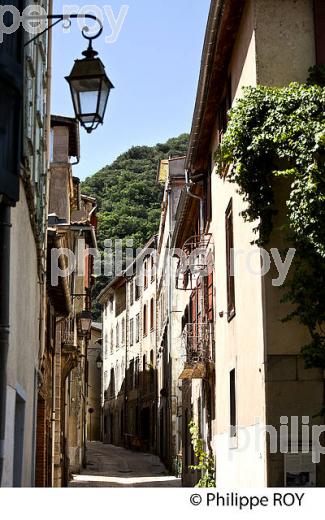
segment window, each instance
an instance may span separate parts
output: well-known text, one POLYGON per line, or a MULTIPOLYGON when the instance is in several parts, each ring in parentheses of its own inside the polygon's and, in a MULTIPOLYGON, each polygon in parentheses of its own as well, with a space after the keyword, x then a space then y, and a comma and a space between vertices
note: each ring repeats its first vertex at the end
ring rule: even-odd
POLYGON ((146 336, 148 332, 147 317, 147 306, 146 303, 143 307, 143 336, 146 336))
POLYGON ((155 265, 154 258, 153 254, 150 258, 151 266, 151 283, 153 283, 155 279, 155 265))
POLYGON ((139 385, 139 357, 137 357, 135 361, 135 387, 137 388, 139 385))
POLYGON ((132 359, 131 361, 130 359, 129 370, 129 389, 133 389, 134 387, 134 359, 132 359))
POLYGON ((226 131, 228 122, 228 112, 232 105, 232 81, 230 76, 225 89, 224 95, 219 107, 217 117, 218 115, 218 127, 219 133, 218 138, 220 144, 226 131))
POLYGON ((121 366, 121 385, 125 384, 124 383, 125 373, 125 360, 123 356, 121 366))
POLYGON ((130 306, 132 306, 134 302, 134 281, 132 280, 129 286, 130 288, 130 306))
POLYGON ((208 322, 214 322, 214 316, 213 309, 214 305, 213 288, 213 256, 211 252, 207 256, 208 271, 207 275, 204 279, 205 295, 205 300, 207 305, 206 308, 208 322))
POLYGON ((121 337, 121 342, 123 346, 125 343, 125 318, 122 318, 122 322, 121 337))
POLYGON ((147 382, 146 361, 146 355, 143 355, 143 390, 146 391, 147 387, 147 382))
POLYGON ((118 350, 119 346, 119 325, 117 321, 116 328, 116 347, 118 350))
POLYGON ((235 292, 234 269, 234 249, 233 226, 233 209, 232 200, 231 200, 226 211, 225 226, 226 224, 226 245, 227 279, 227 284, 228 320, 229 322, 235 315, 235 292))
POLYGON ((140 296, 140 278, 136 278, 134 284, 135 282, 135 300, 139 300, 140 296))
POLYGON ((236 390, 236 372, 234 368, 230 373, 230 436, 232 437, 236 437, 237 435, 237 423, 236 390))
POLYGON ((114 337, 113 328, 111 328, 110 337, 110 348, 111 354, 113 354, 114 344, 114 337))
POLYGON ((211 184, 211 180, 213 168, 213 155, 211 152, 209 158, 209 163, 207 173, 204 178, 204 186, 206 202, 205 205, 205 222, 206 224, 211 221, 212 217, 212 199, 211 184))
POLYGON ((150 352, 150 391, 152 392, 154 389, 154 352, 152 349, 150 352))
POLYGON ((144 284, 144 288, 145 290, 148 286, 148 260, 145 260, 144 263, 143 274, 144 284))
POLYGON ((153 331, 154 329, 155 320, 154 319, 154 299, 152 298, 150 302, 150 330, 153 331))
MULTIPOLYGON (((23 85, 21 80, 23 76, 22 57, 21 47, 22 41, 22 30, 17 30, 15 34, 12 34, 1 43, 0 88, 0 126, 1 130, 0 161, 0 191, 13 201, 19 200, 19 163, 21 160, 21 156, 18 136, 20 135, 20 131, 19 127, 22 114, 22 106, 21 99, 23 85), (1 79, 6 75, 8 76, 7 80, 1 79)), ((23 2, 16 3, 20 12, 23 8, 23 2)))
POLYGON ((139 342, 140 328, 140 317, 138 313, 136 316, 136 324, 135 331, 136 338, 135 340, 137 344, 139 342))
POLYGON ((22 477, 22 469, 24 437, 25 413, 25 400, 16 392, 15 414, 14 433, 14 452, 13 469, 14 473, 13 476, 13 487, 21 487, 22 477))
POLYGON ((116 380, 116 392, 118 395, 119 391, 119 384, 120 380, 119 367, 117 360, 116 362, 115 368, 116 380))
POLYGON ((110 373, 110 397, 115 397, 115 378, 114 369, 112 366, 110 373))
POLYGON ((133 346, 134 344, 134 321, 133 317, 130 321, 130 346, 133 346))
POLYGON ((110 313, 113 312, 113 300, 112 296, 109 300, 109 311, 110 313))

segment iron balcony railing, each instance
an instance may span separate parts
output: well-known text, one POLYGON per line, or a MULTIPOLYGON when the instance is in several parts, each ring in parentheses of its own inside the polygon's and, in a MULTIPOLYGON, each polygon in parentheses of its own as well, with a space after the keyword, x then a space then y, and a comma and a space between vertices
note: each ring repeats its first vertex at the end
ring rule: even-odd
POLYGON ((200 235, 195 235, 186 240, 182 248, 183 255, 179 260, 176 275, 176 288, 183 290, 192 290, 195 288, 198 278, 201 277, 207 276, 213 268, 212 261, 211 248, 210 246, 212 238, 212 234, 204 234, 200 235))
POLYGON ((187 365, 194 366, 199 363, 208 363, 213 361, 213 334, 212 323, 189 323, 184 328, 182 336, 182 344, 185 352, 186 362, 187 365))

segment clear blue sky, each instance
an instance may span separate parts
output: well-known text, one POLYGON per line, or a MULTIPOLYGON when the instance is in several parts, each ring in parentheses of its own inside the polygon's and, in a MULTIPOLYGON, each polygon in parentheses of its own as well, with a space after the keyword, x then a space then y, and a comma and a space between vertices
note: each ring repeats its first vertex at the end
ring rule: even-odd
MULTIPOLYGON (((116 43, 105 43, 105 37, 111 34, 110 24, 105 15, 103 33, 93 44, 105 66, 107 74, 115 86, 109 99, 104 124, 90 135, 81 128, 81 160, 79 165, 74 167, 74 174, 82 179, 94 173, 114 159, 133 145, 152 145, 190 130, 196 93, 203 41, 208 14, 210 0, 97 0, 96 5, 101 8, 105 5, 110 5, 116 18, 123 4, 130 6, 116 43)), ((71 34, 63 34, 60 23, 53 31, 53 59, 52 114, 74 116, 68 84, 63 77, 69 74, 75 59, 80 57, 87 44, 80 32, 76 21, 72 21, 71 34)), ((88 3, 54 0, 54 12, 61 13, 63 5, 78 4, 82 7, 88 3)))

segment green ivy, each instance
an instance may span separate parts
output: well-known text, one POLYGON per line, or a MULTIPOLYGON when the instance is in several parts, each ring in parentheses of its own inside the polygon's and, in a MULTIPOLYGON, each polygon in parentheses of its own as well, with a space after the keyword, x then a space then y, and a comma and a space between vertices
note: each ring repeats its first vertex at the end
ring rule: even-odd
POLYGON ((314 84, 321 71, 312 69, 309 84, 291 84, 287 87, 281 88, 259 86, 245 88, 243 97, 239 99, 229 114, 228 128, 216 155, 219 174, 236 184, 247 205, 242 215, 247 221, 256 222, 256 244, 261 245, 268 243, 277 210, 275 202, 274 187, 278 178, 286 178, 290 189, 287 200, 287 222, 283 227, 288 239, 296 248, 295 268, 288 284, 285 300, 294 304, 294 310, 287 319, 298 318, 300 322, 309 328, 313 341, 301 349, 308 367, 315 366, 325 368, 325 333, 323 327, 325 320, 325 103, 325 87, 314 84))
POLYGON ((191 440, 195 456, 196 456, 197 464, 195 465, 190 465, 189 469, 201 472, 201 476, 195 487, 202 488, 216 487, 214 475, 215 474, 214 459, 211 453, 206 453, 203 448, 203 442, 200 436, 198 427, 193 420, 189 424, 189 431, 191 436, 191 440))

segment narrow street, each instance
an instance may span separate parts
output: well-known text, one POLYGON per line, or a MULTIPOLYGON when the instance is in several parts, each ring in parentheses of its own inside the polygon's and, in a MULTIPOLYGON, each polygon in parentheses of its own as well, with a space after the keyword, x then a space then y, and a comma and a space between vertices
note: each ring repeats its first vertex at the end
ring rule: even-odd
POLYGON ((87 465, 80 475, 74 475, 68 487, 119 487, 123 488, 128 487, 181 487, 181 480, 169 475, 166 469, 157 456, 149 454, 134 452, 118 447, 97 442, 93 442, 87 444, 87 465))

